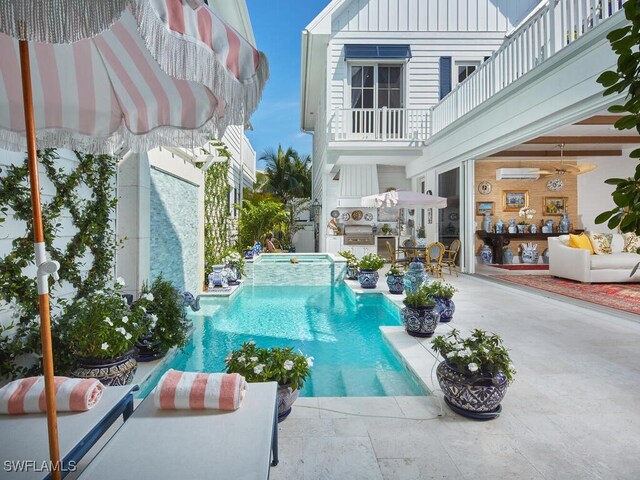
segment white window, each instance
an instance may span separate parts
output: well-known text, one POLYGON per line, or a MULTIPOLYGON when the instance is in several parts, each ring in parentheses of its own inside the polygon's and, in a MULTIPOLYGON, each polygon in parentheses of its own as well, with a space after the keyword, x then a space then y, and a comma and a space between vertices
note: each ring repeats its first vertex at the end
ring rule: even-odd
POLYGON ((455 68, 453 71, 453 86, 463 81, 477 69, 480 64, 479 61, 457 61, 455 64, 455 68))
POLYGON ((362 138, 376 137, 382 134, 388 138, 401 137, 403 129, 403 114, 401 110, 404 106, 404 80, 403 73, 404 65, 400 64, 380 63, 382 64, 356 65, 350 65, 351 109, 351 133, 362 138), (381 111, 382 108, 390 109, 385 112, 381 111))

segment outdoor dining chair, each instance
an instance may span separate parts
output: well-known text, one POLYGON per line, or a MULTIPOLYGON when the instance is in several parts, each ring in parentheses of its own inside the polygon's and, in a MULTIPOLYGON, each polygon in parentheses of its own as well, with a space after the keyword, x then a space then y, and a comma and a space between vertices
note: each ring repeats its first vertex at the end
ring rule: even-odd
POLYGON ((443 244, 439 242, 433 242, 426 247, 425 254, 425 267, 432 276, 436 276, 443 279, 442 266, 442 261, 445 250, 445 248, 443 244))
POLYGON ((403 252, 403 258, 399 258, 399 251, 394 251, 389 241, 386 241, 386 246, 391 262, 391 267, 395 267, 399 265, 406 265, 409 260, 406 256, 405 258, 403 252))
POLYGON ((458 239, 454 239, 450 244, 448 249, 445 249, 442 261, 442 265, 448 267, 449 271, 449 274, 455 273, 456 276, 458 276, 457 264, 456 263, 458 253, 461 247, 461 241, 458 239))

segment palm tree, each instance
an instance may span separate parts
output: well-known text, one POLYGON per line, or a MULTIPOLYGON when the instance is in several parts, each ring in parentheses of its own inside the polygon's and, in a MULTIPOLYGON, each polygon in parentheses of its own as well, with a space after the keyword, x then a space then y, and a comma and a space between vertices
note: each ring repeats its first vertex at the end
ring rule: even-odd
POLYGON ((311 173, 310 169, 311 161, 310 156, 301 157, 295 150, 289 147, 285 152, 280 144, 276 153, 272 150, 267 150, 260 156, 260 160, 265 162, 266 166, 265 173, 268 179, 264 191, 275 195, 281 199, 284 204, 288 204, 292 198, 303 198, 311 196, 311 173))

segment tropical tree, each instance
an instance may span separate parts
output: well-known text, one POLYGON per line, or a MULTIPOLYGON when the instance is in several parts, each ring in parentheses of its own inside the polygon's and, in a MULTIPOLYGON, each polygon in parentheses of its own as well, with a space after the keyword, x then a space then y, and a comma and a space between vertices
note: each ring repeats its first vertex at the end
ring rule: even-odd
POLYGON ((242 206, 239 211, 239 221, 238 225, 239 245, 241 248, 253 246, 255 241, 262 241, 268 232, 271 232, 282 224, 287 222, 288 216, 281 202, 267 201, 254 202, 245 199, 242 206))
POLYGON ((310 156, 301 157, 295 150, 290 147, 285 151, 280 144, 277 151, 267 150, 260 156, 260 160, 266 163, 265 173, 268 180, 264 187, 264 192, 271 193, 277 196, 286 206, 292 198, 308 198, 311 194, 311 161, 310 156))
MULTIPOLYGON (((640 42, 640 0, 630 0, 624 3, 625 16, 632 24, 612 31, 607 36, 614 51, 618 56, 617 69, 613 71, 607 71, 600 75, 597 81, 605 87, 604 96, 626 92, 624 104, 611 106, 608 110, 613 113, 627 113, 616 122, 615 128, 621 130, 634 129, 640 134, 640 56, 638 49, 640 42)), ((594 222, 598 224, 606 222, 609 229, 619 228, 621 232, 634 232, 640 236, 640 163, 635 167, 634 177, 606 179, 605 183, 616 186, 612 193, 614 208, 598 215, 594 222)), ((640 159, 640 148, 631 152, 630 157, 636 159, 640 159)))

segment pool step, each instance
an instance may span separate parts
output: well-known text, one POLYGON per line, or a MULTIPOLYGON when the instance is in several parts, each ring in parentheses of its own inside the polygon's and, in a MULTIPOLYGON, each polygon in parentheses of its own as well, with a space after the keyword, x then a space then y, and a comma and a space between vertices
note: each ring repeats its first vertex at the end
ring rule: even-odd
POLYGON ((312 369, 311 375, 305 383, 304 392, 305 396, 345 396, 345 387, 342 376, 341 371, 333 366, 329 365, 316 365, 312 369))
POLYGON ((376 372, 376 379, 388 396, 408 396, 415 395, 415 392, 408 383, 403 373, 389 370, 390 371, 380 371, 376 372))

